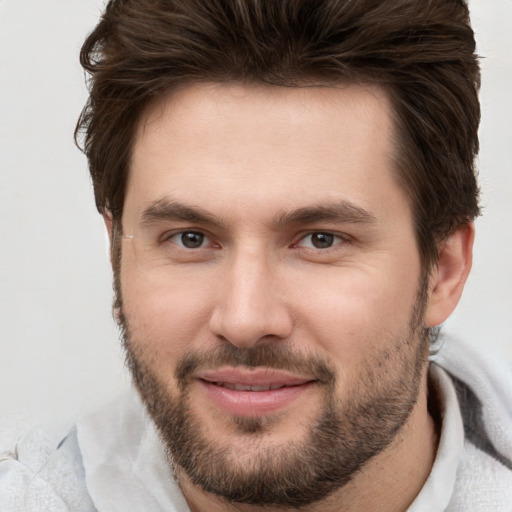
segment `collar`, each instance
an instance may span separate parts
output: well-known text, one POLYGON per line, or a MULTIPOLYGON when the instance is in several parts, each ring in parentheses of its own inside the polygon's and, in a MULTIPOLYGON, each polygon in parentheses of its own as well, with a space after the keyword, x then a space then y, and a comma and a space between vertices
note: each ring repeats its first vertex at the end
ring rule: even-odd
POLYGON ((137 394, 132 390, 113 403, 77 423, 77 436, 84 464, 87 488, 98 512, 148 512, 146 511, 189 512, 188 507, 178 487, 167 462, 163 445, 137 394))
POLYGON ((437 454, 431 472, 419 494, 406 512, 421 512, 444 511, 448 506, 456 483, 457 471, 464 449, 464 429, 458 401, 453 383, 445 370, 435 364, 430 364, 429 377, 431 384, 436 388, 438 395, 441 419, 441 429, 437 454))

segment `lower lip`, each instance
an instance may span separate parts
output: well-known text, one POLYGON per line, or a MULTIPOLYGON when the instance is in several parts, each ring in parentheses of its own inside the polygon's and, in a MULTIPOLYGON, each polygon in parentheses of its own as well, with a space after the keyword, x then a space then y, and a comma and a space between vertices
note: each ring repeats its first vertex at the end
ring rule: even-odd
POLYGON ((238 391, 219 386, 207 381, 199 380, 200 383, 213 403, 226 412, 232 415, 250 417, 256 417, 278 412, 307 391, 313 384, 313 382, 308 382, 304 384, 293 386, 289 386, 273 390, 263 391, 238 391))

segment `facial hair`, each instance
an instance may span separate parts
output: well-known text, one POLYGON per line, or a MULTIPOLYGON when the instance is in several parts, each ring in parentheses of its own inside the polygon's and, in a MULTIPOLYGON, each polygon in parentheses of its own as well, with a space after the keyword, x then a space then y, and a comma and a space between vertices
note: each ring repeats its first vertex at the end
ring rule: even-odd
POLYGON ((340 401, 336 395, 337 373, 328 363, 317 357, 298 353, 291 347, 272 343, 241 349, 226 342, 209 352, 189 352, 178 361, 174 374, 178 386, 177 392, 171 393, 154 372, 150 356, 140 349, 142 345, 132 336, 119 299, 119 320, 122 330, 127 363, 138 391, 158 430, 172 464, 187 475, 194 484, 230 502, 263 506, 272 505, 288 508, 300 508, 321 500, 347 484, 366 463, 391 444, 406 422, 418 399, 422 377, 426 367, 428 347, 426 332, 420 327, 425 305, 425 292, 422 286, 407 328, 381 344, 385 349, 366 358, 357 383, 352 384, 346 399, 340 401), (247 442, 258 447, 250 461, 241 461, 240 453, 231 446, 228 437, 223 444, 207 437, 202 420, 195 415, 190 398, 191 377, 198 369, 213 369, 224 365, 250 368, 261 367, 289 370, 313 376, 321 392, 321 409, 301 441, 291 440, 279 446, 264 444, 262 439, 271 437, 273 422, 280 418, 231 418, 238 434, 246 437, 247 442))

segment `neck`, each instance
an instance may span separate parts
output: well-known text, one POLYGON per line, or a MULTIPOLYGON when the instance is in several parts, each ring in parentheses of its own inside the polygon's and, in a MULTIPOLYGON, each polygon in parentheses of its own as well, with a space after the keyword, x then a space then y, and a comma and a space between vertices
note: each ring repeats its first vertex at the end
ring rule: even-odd
MULTIPOLYGON (((323 500, 300 510, 304 512, 337 512, 341 511, 360 512, 405 512, 422 488, 431 470, 436 454, 438 439, 435 423, 429 413, 427 403, 427 377, 425 376, 419 398, 408 420, 391 444, 383 451, 371 459, 349 483, 323 500)), ((267 506, 263 507, 243 504, 230 504, 218 497, 205 492, 196 486, 178 470, 178 480, 191 512, 281 512, 289 509, 267 506)))

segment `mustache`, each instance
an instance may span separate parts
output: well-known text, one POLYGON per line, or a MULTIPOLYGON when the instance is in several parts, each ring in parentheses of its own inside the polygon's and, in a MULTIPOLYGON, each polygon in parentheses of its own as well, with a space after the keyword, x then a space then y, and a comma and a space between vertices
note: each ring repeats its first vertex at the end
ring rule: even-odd
POLYGON ((178 361, 175 372, 175 377, 181 388, 185 388, 191 380, 195 373, 200 370, 209 370, 218 368, 222 366, 243 367, 251 369, 261 367, 293 372, 311 376, 314 380, 333 387, 335 380, 335 371, 327 362, 316 356, 296 353, 291 347, 271 344, 264 344, 251 347, 239 348, 234 345, 228 343, 206 351, 191 351, 187 353, 178 361))

